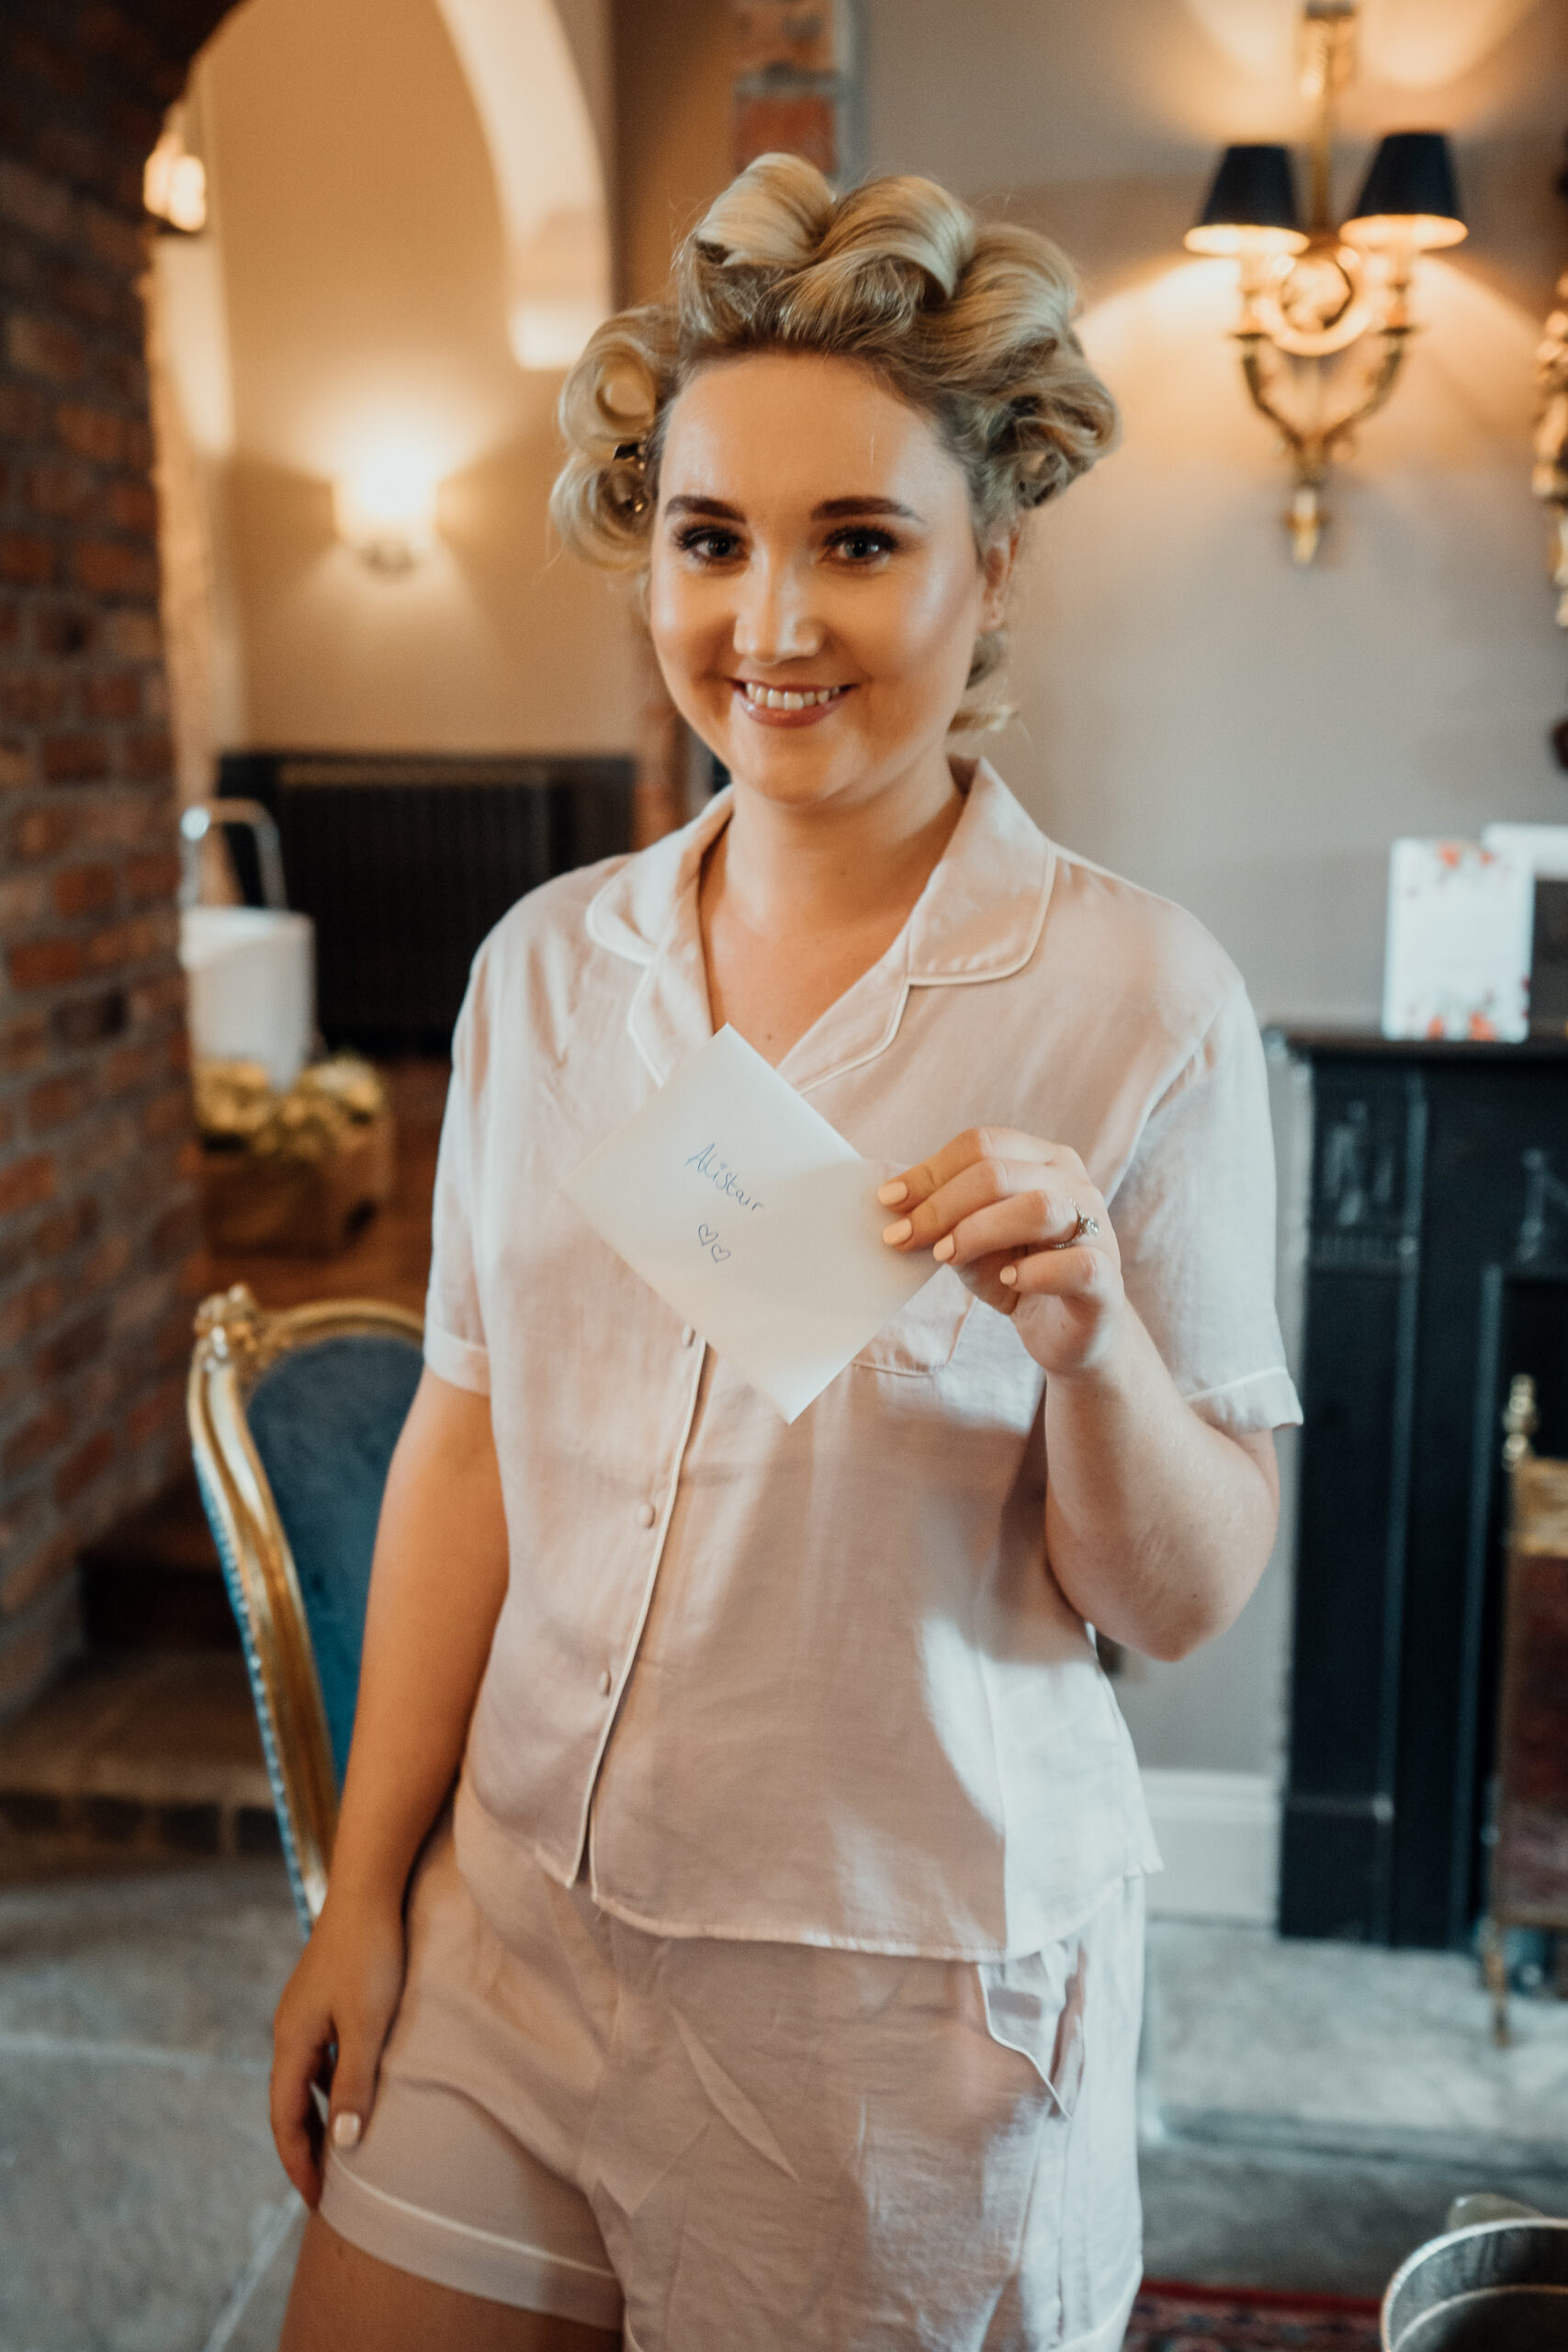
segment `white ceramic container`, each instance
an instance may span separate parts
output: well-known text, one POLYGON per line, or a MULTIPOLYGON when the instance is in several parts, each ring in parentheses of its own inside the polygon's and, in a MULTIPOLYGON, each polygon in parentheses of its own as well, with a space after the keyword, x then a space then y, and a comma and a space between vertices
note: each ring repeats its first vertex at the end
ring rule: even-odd
POLYGON ((189 1013, 193 1053, 199 1057, 252 1059, 265 1064, 274 1086, 291 1086, 309 1058, 315 1028, 314 927, 308 917, 290 910, 198 905, 181 910, 180 956, 189 982, 189 1013))

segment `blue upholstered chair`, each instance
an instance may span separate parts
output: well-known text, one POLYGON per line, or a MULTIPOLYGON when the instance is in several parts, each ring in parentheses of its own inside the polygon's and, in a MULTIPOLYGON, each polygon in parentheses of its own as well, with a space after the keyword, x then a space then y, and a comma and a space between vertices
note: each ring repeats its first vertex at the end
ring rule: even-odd
POLYGON ((186 1397, 196 1471, 242 1639, 294 1897, 306 1931, 321 1908, 355 1710, 372 1551, 389 1461, 422 1373, 421 1319, 405 1309, 372 1301, 331 1301, 269 1314, 242 1284, 202 1304, 186 1397))

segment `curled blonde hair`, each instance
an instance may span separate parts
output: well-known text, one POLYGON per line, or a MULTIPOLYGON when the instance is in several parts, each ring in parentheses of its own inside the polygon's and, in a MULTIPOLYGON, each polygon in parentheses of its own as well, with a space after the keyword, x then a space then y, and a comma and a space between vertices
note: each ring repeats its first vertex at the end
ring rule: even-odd
MULTIPOLYGON (((857 359, 933 424, 967 479, 977 544, 983 549, 1064 490, 1113 445, 1118 423, 1111 396, 1087 362, 1072 326, 1078 301, 1072 266, 1044 236, 1018 225, 979 223, 964 205, 933 182, 912 176, 879 178, 837 198, 818 170, 797 156, 770 153, 751 164, 725 190, 678 253, 670 300, 621 312, 599 328, 565 382, 558 413, 570 453, 552 490, 551 514, 564 543, 591 562, 646 579, 663 436, 673 399, 705 364, 750 352, 792 351, 857 359)), ((996 628, 978 639, 967 684, 971 692, 999 666, 1006 633, 996 628)), ((1002 724, 1008 711, 965 704, 953 719, 955 729, 1002 724)))

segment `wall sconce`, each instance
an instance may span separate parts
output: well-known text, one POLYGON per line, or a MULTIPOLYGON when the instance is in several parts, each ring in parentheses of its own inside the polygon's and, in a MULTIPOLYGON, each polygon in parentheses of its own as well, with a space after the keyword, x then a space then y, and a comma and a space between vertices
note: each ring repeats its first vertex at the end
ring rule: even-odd
POLYGON ((201 158, 186 147, 182 108, 172 109, 166 126, 145 164, 143 174, 143 203, 145 209, 163 228, 189 235, 198 234, 206 226, 208 215, 207 174, 201 158))
POLYGON ((1535 495, 1549 506, 1552 526, 1552 583, 1560 592, 1557 612, 1558 624, 1568 628, 1568 277, 1567 273, 1557 282, 1557 306, 1548 317, 1538 356, 1539 407, 1535 439, 1532 486, 1535 495))
POLYGON ((1323 491, 1330 462, 1348 453, 1354 428, 1390 399, 1415 327, 1408 300, 1417 254, 1457 243, 1465 236, 1447 138, 1436 130, 1397 132, 1382 138, 1349 219, 1336 226, 1331 209, 1330 183, 1337 99, 1353 73, 1357 0, 1308 0, 1303 93, 1316 102, 1310 213, 1304 227, 1298 216, 1289 152, 1281 145, 1238 145, 1225 149, 1200 219, 1184 240, 1190 251, 1237 258, 1242 311, 1235 330, 1247 390, 1254 405, 1279 431, 1292 465, 1293 491, 1288 515, 1294 560, 1302 566, 1314 561, 1325 522, 1323 491), (1372 340, 1371 358, 1342 399, 1335 400, 1342 356, 1365 337, 1372 340))
POLYGON ((338 535, 371 570, 391 574, 405 573, 434 554, 436 536, 438 478, 427 457, 410 447, 384 448, 367 456, 334 485, 334 518, 338 535))

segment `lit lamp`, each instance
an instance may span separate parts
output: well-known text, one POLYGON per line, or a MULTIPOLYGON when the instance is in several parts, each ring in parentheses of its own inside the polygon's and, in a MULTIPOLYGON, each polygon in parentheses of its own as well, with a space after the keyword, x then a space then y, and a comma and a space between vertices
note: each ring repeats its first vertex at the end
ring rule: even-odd
POLYGON ((163 229, 188 235, 197 235, 205 228, 208 215, 207 173, 201 158, 186 147, 181 109, 175 108, 143 168, 143 205, 163 229))
POLYGON ((389 447, 367 455, 334 485, 334 518, 338 535, 370 569, 385 573, 405 573, 434 553, 435 544, 438 477, 425 454, 408 447, 389 447))
POLYGON ((1240 144, 1225 148, 1200 220, 1186 235, 1187 248, 1204 254, 1232 256, 1256 253, 1261 255, 1300 253, 1309 242, 1300 226, 1289 151, 1281 144, 1240 144))
POLYGON ((1450 246, 1466 237, 1448 139, 1438 130, 1415 130, 1385 135, 1380 144, 1350 219, 1343 226, 1346 238, 1364 251, 1389 251, 1402 246, 1412 252, 1450 246))
POLYGON ((1294 560, 1304 566, 1315 559, 1324 523, 1322 492, 1329 464, 1348 451, 1354 428, 1390 398, 1413 331, 1408 290, 1419 251, 1459 243, 1465 235, 1447 137, 1436 130, 1405 131, 1383 137, 1349 219, 1336 227, 1328 198, 1336 100, 1352 71, 1356 9, 1337 0, 1311 0, 1306 14, 1306 94, 1318 101, 1312 159, 1312 204, 1304 229, 1298 216, 1289 153, 1280 144, 1241 145, 1225 149, 1201 216, 1184 241, 1190 251, 1237 258, 1242 310, 1236 328, 1246 387, 1256 408, 1278 428, 1292 464, 1293 486, 1289 519, 1294 560), (1374 338, 1370 361, 1342 401, 1333 401, 1329 379, 1337 359, 1366 335, 1374 338))

